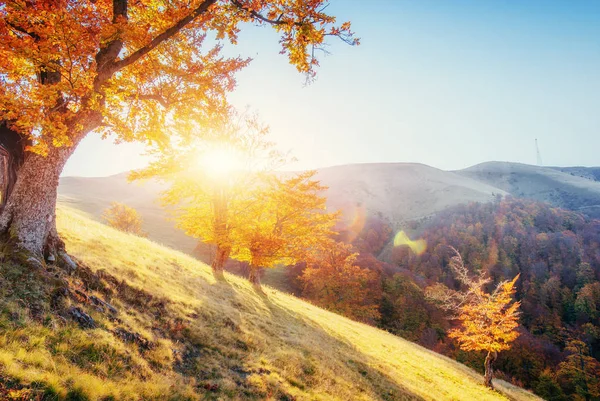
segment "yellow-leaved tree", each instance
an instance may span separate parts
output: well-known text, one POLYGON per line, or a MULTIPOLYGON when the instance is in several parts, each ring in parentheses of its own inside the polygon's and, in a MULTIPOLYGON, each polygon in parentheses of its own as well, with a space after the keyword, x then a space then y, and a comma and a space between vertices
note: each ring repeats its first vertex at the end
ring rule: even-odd
POLYGON ((0 234, 10 235, 12 243, 22 251, 14 254, 27 255, 24 259, 42 262, 42 258, 52 256, 69 264, 69 259, 56 230, 55 213, 58 179, 65 164, 81 140, 93 132, 103 136, 114 134, 119 141, 139 141, 160 146, 176 135, 184 136, 195 135, 196 131, 172 130, 170 124, 191 118, 206 125, 217 119, 227 103, 226 94, 235 87, 235 73, 248 64, 249 59, 238 57, 227 58, 222 53, 222 46, 227 43, 235 44, 239 31, 249 23, 272 26, 279 34, 282 51, 299 71, 312 76, 318 64, 314 49, 322 46, 328 37, 337 37, 349 44, 356 44, 348 23, 336 24, 335 18, 326 12, 327 0, 173 0, 167 1, 93 0, 10 0, 0 5, 0 123, 22 139, 18 141, 28 151, 24 159, 12 168, 11 183, 2 186, 11 190, 3 194, 0 215, 0 234))
POLYGON ((268 128, 259 122, 257 116, 246 113, 240 114, 231 109, 226 119, 210 127, 192 126, 188 128, 202 131, 201 139, 195 138, 168 148, 154 149, 156 158, 148 167, 131 173, 129 178, 133 180, 157 179, 168 184, 168 188, 161 193, 161 203, 172 211, 177 225, 188 235, 214 247, 214 252, 211 262, 213 273, 218 278, 222 278, 224 265, 229 258, 232 250, 232 229, 249 222, 246 212, 247 203, 255 200, 257 195, 256 190, 267 174, 272 174, 273 169, 285 163, 287 159, 286 155, 276 150, 273 143, 267 141, 268 128))
POLYGON ((110 207, 103 212, 102 218, 106 223, 107 225, 124 232, 137 235, 146 238, 147 234, 142 228, 143 220, 137 211, 133 208, 121 203, 113 202, 110 207))
POLYGON ((259 268, 295 264, 313 247, 331 237, 338 214, 326 213, 325 199, 321 194, 327 189, 313 179, 315 171, 293 174, 278 173, 274 170, 287 162, 287 156, 276 150, 273 143, 267 140, 268 128, 260 124, 255 116, 240 115, 231 110, 224 124, 203 130, 202 139, 180 144, 175 148, 157 150, 157 159, 146 168, 131 174, 130 179, 156 178, 170 185, 161 195, 162 203, 173 210, 177 226, 193 237, 216 248, 211 264, 215 278, 222 279, 224 263, 230 258, 250 264, 250 281, 260 288, 259 268))
POLYGON ((255 287, 260 288, 260 278, 259 273, 261 268, 272 268, 280 265, 287 266, 295 264, 305 259, 309 252, 324 243, 329 243, 330 239, 335 233, 333 230, 340 213, 326 213, 326 199, 322 194, 327 188, 314 179, 316 171, 309 171, 288 176, 269 175, 255 187, 249 197, 244 200, 242 208, 246 221, 232 229, 232 258, 249 264, 249 280, 255 287))
POLYGON ((444 309, 455 313, 450 317, 459 321, 460 325, 448 333, 449 337, 456 339, 463 350, 470 351, 486 351, 484 383, 487 387, 493 388, 492 380, 493 376, 493 364, 497 357, 498 352, 509 349, 512 343, 518 336, 518 324, 520 302, 515 302, 513 298, 515 291, 514 286, 520 275, 515 276, 512 280, 500 282, 492 293, 486 292, 484 288, 491 280, 483 275, 471 277, 457 249, 451 248, 454 253, 450 260, 449 266, 463 287, 463 291, 457 291, 440 284, 427 288, 426 293, 427 298, 435 302, 444 309))

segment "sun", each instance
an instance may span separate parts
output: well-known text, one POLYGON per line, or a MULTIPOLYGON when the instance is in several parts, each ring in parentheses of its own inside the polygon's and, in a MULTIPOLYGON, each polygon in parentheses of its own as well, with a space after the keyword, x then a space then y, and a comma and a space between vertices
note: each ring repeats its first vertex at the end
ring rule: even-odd
POLYGON ((216 179, 224 179, 243 169, 243 155, 231 146, 226 144, 221 144, 212 146, 200 154, 197 159, 197 168, 209 176, 216 179))

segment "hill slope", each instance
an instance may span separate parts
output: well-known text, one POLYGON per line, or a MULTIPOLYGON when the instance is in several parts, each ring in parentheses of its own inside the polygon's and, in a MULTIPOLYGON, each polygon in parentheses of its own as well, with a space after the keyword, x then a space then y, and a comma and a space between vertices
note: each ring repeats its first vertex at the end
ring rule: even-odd
POLYGON ((440 170, 423 164, 403 163, 377 163, 373 164, 355 164, 319 169, 317 179, 330 188, 327 193, 329 207, 340 209, 351 219, 357 204, 365 208, 368 215, 381 216, 388 220, 395 229, 399 229, 403 222, 428 216, 452 206, 470 202, 486 202, 493 199, 494 194, 507 194, 503 191, 490 185, 452 172, 440 170))
POLYGON ((553 169, 572 175, 588 179, 594 181, 600 181, 600 167, 590 167, 574 166, 572 167, 552 167, 553 169))
MULTIPOLYGON (((382 163, 378 164, 355 164, 320 169, 317 178, 325 185, 329 187, 327 194, 329 206, 334 209, 342 209, 347 220, 353 220, 358 212, 369 216, 382 217, 391 223, 394 229, 399 229, 405 221, 412 220, 431 215, 448 207, 473 201, 485 202, 491 200, 494 194, 506 194, 504 191, 473 179, 451 172, 444 171, 420 164, 400 163, 382 163)), ((151 239, 182 251, 191 253, 197 243, 175 228, 172 223, 165 220, 167 215, 156 202, 159 193, 163 186, 152 182, 140 184, 131 184, 127 182, 126 173, 113 176, 99 178, 61 177, 59 189, 59 203, 87 212, 98 219, 104 210, 114 201, 122 202, 137 209, 145 220, 144 228, 150 235, 151 239)))
POLYGON ((58 218, 59 228, 71 253, 80 261, 80 267, 73 275, 62 278, 60 272, 33 272, 5 263, 0 264, 0 325, 4 334, 0 340, 0 396, 7 387, 21 388, 21 394, 33 391, 50 399, 89 400, 153 399, 160 400, 228 399, 331 400, 505 400, 535 400, 531 394, 501 382, 497 383, 503 393, 490 391, 481 385, 481 377, 466 367, 393 335, 325 311, 286 294, 267 288, 264 295, 258 295, 246 281, 231 275, 226 276, 227 282, 215 282, 207 266, 185 255, 145 240, 118 232, 90 220, 77 212, 61 207, 58 218), (94 328, 81 328, 88 325, 81 312, 88 312, 95 321, 94 328), (81 327, 67 317, 79 315, 81 327), (42 294, 51 295, 52 302, 46 303, 42 294), (114 312, 100 299, 106 300, 116 308, 114 312), (69 282, 68 292, 62 284, 64 278, 69 282), (35 278, 41 274, 46 278, 45 282, 35 278))
POLYGON ((169 221, 168 213, 157 203, 157 199, 164 186, 156 182, 129 183, 127 179, 127 173, 112 176, 90 178, 78 177, 64 177, 60 179, 58 203, 86 212, 99 221, 104 210, 110 206, 112 202, 124 203, 136 209, 142 215, 144 222, 143 229, 147 232, 152 240, 185 252, 191 253, 197 244, 195 240, 187 236, 181 231, 175 228, 173 222, 169 221))
POLYGON ((600 217, 600 183, 589 178, 595 170, 582 168, 562 168, 542 167, 516 163, 500 162, 487 162, 457 172, 458 174, 477 180, 505 191, 516 197, 526 198, 548 202, 555 206, 583 212, 593 217, 600 217))

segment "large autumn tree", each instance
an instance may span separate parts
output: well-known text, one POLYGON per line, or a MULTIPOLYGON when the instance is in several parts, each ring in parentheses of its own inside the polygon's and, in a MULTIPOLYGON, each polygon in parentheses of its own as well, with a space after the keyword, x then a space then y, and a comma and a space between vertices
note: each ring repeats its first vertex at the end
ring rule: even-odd
MULTIPOLYGON (((317 62, 314 49, 322 46, 328 36, 336 36, 351 44, 355 43, 348 23, 336 25, 335 18, 325 12, 327 2, 323 0, 171 0, 167 1, 91 0, 10 0, 0 5, 0 121, 31 144, 24 162, 20 165, 0 215, 0 233, 10 236, 11 242, 32 260, 41 261, 43 257, 57 254, 63 259, 68 258, 56 230, 55 213, 58 179, 65 164, 83 138, 93 132, 105 136, 112 133, 121 141, 138 141, 155 144, 165 143, 173 133, 167 123, 193 118, 197 121, 210 121, 226 104, 226 93, 235 86, 234 74, 248 64, 249 59, 224 57, 221 53, 222 41, 234 43, 243 23, 270 25, 279 33, 282 50, 299 71, 312 76, 317 62)), ((179 135, 194 135, 193 131, 179 131, 179 135)))
POLYGON ((461 348, 466 351, 486 351, 484 383, 487 387, 493 388, 492 380, 493 376, 493 364, 497 357, 498 352, 509 349, 512 343, 520 334, 516 331, 518 324, 520 302, 514 302, 515 284, 519 277, 515 276, 513 280, 500 282, 491 293, 485 291, 485 287, 490 283, 490 279, 483 275, 471 276, 460 255, 456 249, 451 248, 454 254, 450 260, 449 266, 463 287, 460 291, 451 289, 440 283, 426 289, 427 297, 432 300, 438 302, 441 307, 454 313, 452 318, 458 320, 460 324, 458 328, 451 330, 448 335, 457 340, 461 348))
POLYGON ((254 203, 262 202, 261 189, 268 189, 262 182, 277 167, 287 163, 287 156, 275 148, 273 143, 268 140, 268 127, 260 123, 256 115, 252 115, 247 112, 240 114, 232 109, 221 123, 208 127, 201 127, 188 121, 188 129, 200 130, 198 137, 169 148, 154 149, 156 158, 148 167, 134 172, 129 177, 134 180, 156 179, 167 184, 168 188, 161 193, 161 203, 171 211, 178 227, 188 235, 212 247, 215 251, 210 262, 215 278, 222 279, 224 266, 232 251, 234 230, 248 223, 247 209, 254 203))

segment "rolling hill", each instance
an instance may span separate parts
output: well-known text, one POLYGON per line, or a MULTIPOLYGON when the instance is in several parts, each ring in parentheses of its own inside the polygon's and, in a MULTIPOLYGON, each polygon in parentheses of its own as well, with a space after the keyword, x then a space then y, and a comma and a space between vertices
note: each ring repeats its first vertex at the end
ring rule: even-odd
POLYGON ((457 172, 457 174, 485 183, 509 193, 514 197, 527 198, 547 202, 553 205, 571 210, 580 211, 592 217, 600 217, 600 183, 593 179, 596 169, 575 167, 569 168, 542 167, 516 163, 498 162, 487 162, 457 172))
POLYGON ((141 183, 128 183, 126 172, 118 175, 107 177, 88 178, 78 177, 63 177, 60 181, 58 203, 86 212, 95 219, 100 220, 103 212, 113 202, 124 203, 136 209, 144 219, 144 230, 149 233, 150 238, 157 242, 188 253, 192 252, 196 245, 196 241, 174 227, 173 222, 169 220, 169 214, 158 204, 157 199, 164 186, 159 183, 150 181, 141 183))
MULTIPOLYGON (((320 169, 316 178, 329 188, 327 194, 329 208, 343 210, 346 220, 353 220, 358 213, 382 218, 390 222, 395 229, 401 228, 405 222, 429 216, 448 207, 473 201, 485 202, 492 200, 495 194, 507 195, 505 191, 454 172, 448 172, 421 164, 399 163, 388 163, 384 164, 357 164, 320 169)), ((168 221, 168 214, 155 202, 163 186, 154 182, 128 184, 126 173, 113 176, 99 178, 61 177, 59 189, 59 203, 87 212, 97 220, 112 201, 125 203, 139 211, 145 222, 144 228, 150 235, 151 239, 179 250, 190 253, 194 250, 196 242, 174 228, 172 222, 168 221)))
POLYGON ((495 194, 506 195, 506 192, 490 185, 455 173, 441 170, 423 164, 403 163, 378 163, 376 164, 354 164, 320 169, 316 178, 329 188, 327 195, 329 208, 343 210, 348 219, 352 219, 358 208, 364 208, 366 214, 384 218, 396 229, 400 228, 405 222, 426 217, 452 206, 463 203, 491 201, 495 194))
MULTIPOLYGON (((449 207, 471 202, 488 202, 498 195, 525 198, 548 202, 552 205, 582 212, 592 217, 600 217, 600 183, 594 179, 598 169, 581 167, 543 167, 504 162, 488 162, 459 171, 444 171, 423 164, 403 163, 378 163, 345 165, 320 169, 316 178, 329 188, 327 194, 329 208, 342 210, 345 221, 350 224, 358 220, 374 217, 384 220, 396 231, 407 228, 409 222, 426 220, 449 207)), ((196 249, 197 242, 175 228, 166 211, 156 202, 159 192, 164 186, 155 182, 128 183, 126 174, 97 178, 61 177, 58 203, 84 211, 99 220, 102 213, 113 201, 123 202, 137 209, 144 219, 144 230, 148 232, 150 239, 190 254, 196 249)), ((379 257, 385 260, 389 259, 390 249, 388 245, 379 257)))
POLYGON ((58 209, 58 226, 70 252, 79 261, 79 268, 68 276, 60 270, 34 271, 7 263, 0 264, 0 328, 0 394, 12 399, 77 400, 195 400, 199 399, 286 400, 536 400, 532 394, 500 381, 495 382, 500 391, 492 391, 482 386, 481 376, 460 364, 381 330, 349 320, 270 288, 259 294, 244 280, 227 274, 224 282, 215 282, 208 266, 184 254, 156 244, 148 240, 119 232, 91 220, 82 213, 63 207, 58 209))

